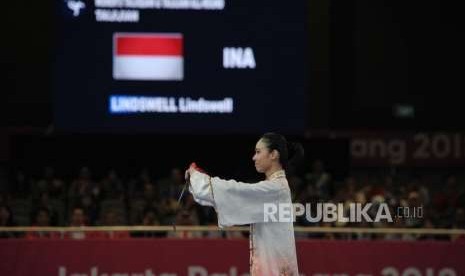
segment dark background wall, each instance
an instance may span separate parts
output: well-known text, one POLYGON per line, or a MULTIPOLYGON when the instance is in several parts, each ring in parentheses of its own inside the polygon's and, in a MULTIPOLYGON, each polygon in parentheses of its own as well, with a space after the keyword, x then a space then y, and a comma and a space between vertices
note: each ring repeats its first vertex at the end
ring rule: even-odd
MULTIPOLYGON (((309 106, 307 114, 308 128, 425 128, 429 129, 446 128, 463 129, 461 118, 465 115, 459 96, 464 87, 460 78, 463 59, 459 9, 458 4, 435 2, 397 1, 365 1, 357 0, 339 1, 328 0, 324 1, 310 1, 309 8, 310 69, 308 78, 309 84, 309 106), (414 107, 414 118, 403 119, 393 116, 393 108, 397 103, 414 107)), ((55 57, 53 53, 53 1, 6 1, 4 11, 3 36, 1 46, 1 69, 3 98, 1 107, 2 115, 1 126, 48 126, 52 123, 51 62, 55 57)))
POLYGON ((459 26, 459 10, 456 4, 429 1, 425 2, 409 1, 332 1, 330 20, 331 28, 331 103, 331 123, 337 127, 365 127, 381 129, 463 129, 462 119, 465 115, 460 93, 464 87, 459 75, 463 61, 463 43, 460 38, 462 30, 459 26), (398 104, 414 106, 414 118, 400 118, 393 116, 393 107, 398 104))
MULTIPOLYGON (((398 130, 463 130, 465 114, 461 97, 464 87, 461 77, 463 70, 463 30, 459 27, 460 11, 456 3, 375 0, 371 1, 352 0, 340 1, 333 0, 313 1, 309 5, 309 58, 307 127, 311 131, 318 129, 352 130, 357 129, 398 130), (394 116, 393 109, 398 104, 412 106, 414 117, 402 118, 394 116)), ((219 174, 235 177, 239 175, 250 176, 253 172, 250 159, 257 137, 245 136, 175 136, 90 135, 82 136, 57 134, 53 132, 51 63, 56 57, 53 53, 53 1, 9 1, 4 3, 0 67, 2 79, 2 99, 0 103, 0 161, 9 160, 13 166, 29 166, 37 168, 49 163, 59 166, 64 164, 72 168, 86 164, 104 169, 109 166, 133 166, 148 165, 165 171, 172 166, 185 166, 189 161, 198 160, 219 174), (26 127, 26 132, 14 130, 26 127)), ((308 159, 323 158, 333 172, 342 176, 349 169, 348 139, 305 139, 304 134, 294 139, 304 142, 308 159)))
MULTIPOLYGON (((44 167, 50 165, 66 176, 75 176, 81 166, 89 166, 98 174, 105 174, 110 168, 115 168, 120 172, 132 176, 137 174, 141 168, 148 168, 157 177, 165 176, 175 167, 185 169, 193 160, 213 175, 242 180, 257 180, 259 176, 255 171, 252 159, 258 136, 246 136, 200 135, 192 136, 170 135, 100 135, 96 136, 86 135, 56 135, 52 136, 20 135, 13 139, 11 146, 11 153, 14 157, 9 166, 14 170, 19 169, 25 170, 34 175, 41 175, 44 167)), ((319 138, 305 139, 289 135, 288 140, 301 142, 305 150, 306 160, 295 169, 298 174, 310 171, 312 161, 317 159, 322 160, 337 179, 343 178, 349 170, 348 139, 323 139, 319 138)))

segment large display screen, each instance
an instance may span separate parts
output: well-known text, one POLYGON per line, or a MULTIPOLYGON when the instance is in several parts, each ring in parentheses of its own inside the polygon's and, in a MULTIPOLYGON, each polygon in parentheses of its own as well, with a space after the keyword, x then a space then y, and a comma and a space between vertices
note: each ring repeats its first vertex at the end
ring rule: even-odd
POLYGON ((307 82, 307 12, 306 1, 222 0, 59 0, 57 6, 57 32, 54 54, 54 120, 58 129, 74 131, 120 132, 213 133, 252 133, 272 130, 287 133, 301 133, 305 127, 307 82))

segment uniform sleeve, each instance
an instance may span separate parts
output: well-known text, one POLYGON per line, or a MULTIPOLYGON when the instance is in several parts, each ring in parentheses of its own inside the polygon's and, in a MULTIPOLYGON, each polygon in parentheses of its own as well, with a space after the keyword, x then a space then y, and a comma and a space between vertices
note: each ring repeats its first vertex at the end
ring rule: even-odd
POLYGON ((233 180, 224 180, 217 177, 211 177, 205 174, 196 171, 191 176, 191 183, 190 190, 197 202, 202 205, 213 206, 218 214, 218 223, 220 227, 236 225, 241 225, 262 222, 264 221, 264 204, 269 203, 273 203, 277 204, 288 187, 285 183, 278 181, 263 181, 252 184, 240 182, 233 180))
POLYGON ((204 206, 214 206, 213 192, 211 182, 211 177, 201 172, 196 171, 190 175, 190 181, 189 190, 193 196, 194 200, 198 203, 204 206))

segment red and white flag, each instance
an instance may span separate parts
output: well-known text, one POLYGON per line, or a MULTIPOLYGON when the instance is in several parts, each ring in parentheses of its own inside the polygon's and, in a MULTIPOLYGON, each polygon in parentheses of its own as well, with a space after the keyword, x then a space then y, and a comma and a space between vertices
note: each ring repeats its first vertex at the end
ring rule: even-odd
POLYGON ((139 34, 133 33, 115 33, 113 37, 113 78, 117 80, 171 80, 178 81, 183 79, 183 39, 182 34, 177 33, 171 34, 164 34, 156 33, 152 34, 146 33, 139 34))

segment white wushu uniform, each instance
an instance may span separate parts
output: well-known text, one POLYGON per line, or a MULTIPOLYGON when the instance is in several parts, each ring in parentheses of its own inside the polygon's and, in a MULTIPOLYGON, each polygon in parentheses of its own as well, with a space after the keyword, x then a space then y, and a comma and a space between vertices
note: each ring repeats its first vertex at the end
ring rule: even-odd
POLYGON ((289 222, 264 222, 264 203, 270 203, 277 204, 284 203, 292 205, 290 191, 284 170, 280 170, 272 174, 267 180, 252 184, 240 182, 233 180, 225 180, 196 171, 190 175, 190 184, 189 189, 197 203, 206 206, 213 206, 218 214, 218 224, 221 229, 226 226, 250 224, 250 276, 299 276, 298 271, 292 215, 289 222))

